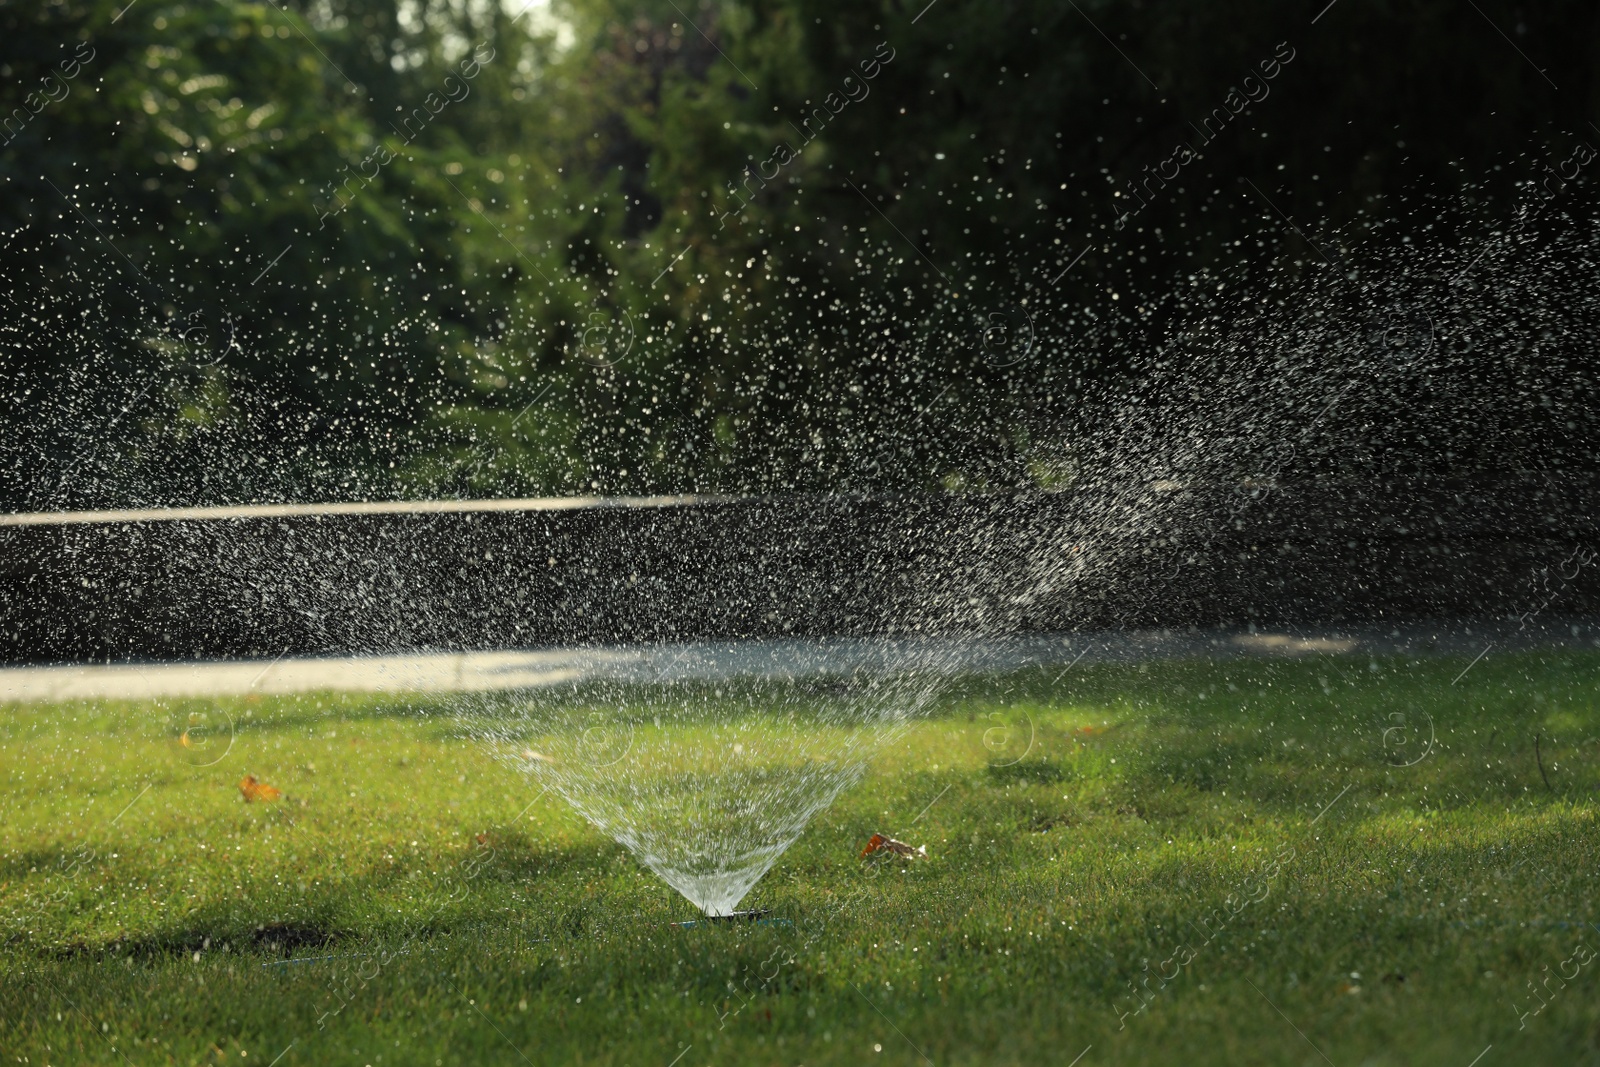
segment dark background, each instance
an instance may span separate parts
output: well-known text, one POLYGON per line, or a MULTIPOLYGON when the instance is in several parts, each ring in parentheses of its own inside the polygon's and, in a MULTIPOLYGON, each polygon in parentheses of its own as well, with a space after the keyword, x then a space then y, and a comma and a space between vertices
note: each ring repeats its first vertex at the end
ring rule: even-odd
POLYGON ((63 1, 0 7, 0 262, 6 307, 0 327, 1 504, 12 511, 149 504, 678 491, 1023 491, 1071 484, 1093 458, 1136 478, 1488 478, 1595 467, 1595 207, 1583 153, 1600 146, 1600 5, 1496 0, 1256 2, 756 2, 572 0, 528 9, 361 0, 277 4, 63 1), (875 54, 892 56, 875 77, 739 214, 731 187, 875 54), (1119 230, 1114 196, 1171 157, 1181 141, 1202 151, 1119 230), (1203 147, 1196 129, 1274 55, 1291 55, 1260 99, 1203 147), (396 130, 475 48, 494 57, 409 143, 396 130), (396 157, 371 180, 333 191, 380 148, 396 157), (1285 428, 1315 426, 1315 442, 1279 455, 1285 428), (72 79, 60 76, 73 51, 93 56, 72 79), (28 96, 51 83, 70 90, 56 103, 28 96))
MULTIPOLYGON (((175 660, 640 643, 692 640, 843 636, 946 637, 1152 628, 1385 627, 1440 621, 1454 631, 1487 619, 1516 639, 1555 634, 1600 615, 1600 552, 1595 551, 1600 479, 1544 476, 1485 484, 1396 479, 1374 484, 1253 490, 1220 512, 1239 521, 1176 524, 1167 536, 1108 537, 1081 493, 850 496, 835 494, 670 502, 576 501, 565 507, 347 514, 309 508, 294 514, 0 524, 0 662, 175 660)), ((1184 491, 1154 490, 1139 506, 1155 513, 1188 507, 1184 491)))

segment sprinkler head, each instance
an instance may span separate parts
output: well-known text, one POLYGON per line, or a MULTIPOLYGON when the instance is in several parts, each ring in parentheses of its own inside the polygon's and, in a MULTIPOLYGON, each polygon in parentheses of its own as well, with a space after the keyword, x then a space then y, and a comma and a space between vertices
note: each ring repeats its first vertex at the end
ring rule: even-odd
POLYGON ((755 909, 730 913, 723 915, 704 915, 698 919, 671 923, 670 927, 678 929, 691 929, 712 923, 745 922, 753 922, 759 925, 780 924, 788 924, 787 920, 771 919, 771 909, 755 909))

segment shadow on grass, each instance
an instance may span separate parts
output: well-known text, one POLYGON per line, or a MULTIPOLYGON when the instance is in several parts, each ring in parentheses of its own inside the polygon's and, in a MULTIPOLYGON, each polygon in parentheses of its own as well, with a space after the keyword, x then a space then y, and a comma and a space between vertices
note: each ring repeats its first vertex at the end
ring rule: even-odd
POLYGON ((987 776, 993 783, 1017 783, 1052 784, 1071 778, 1071 770, 1049 760, 1029 760, 1006 764, 992 764, 987 767, 987 776))
MULTIPOLYGON (((618 871, 618 846, 606 840, 558 849, 540 848, 520 829, 491 831, 485 842, 468 849, 421 853, 404 867, 375 870, 304 894, 287 916, 281 903, 215 900, 140 937, 123 933, 101 941, 75 940, 45 946, 20 933, 8 939, 8 948, 18 953, 60 959, 113 955, 152 960, 222 950, 290 958, 310 950, 352 943, 406 941, 454 937, 503 917, 507 886, 548 886, 550 900, 539 917, 553 937, 583 938, 615 914, 605 907, 604 879, 618 871), (408 888, 419 907, 408 914, 362 912, 367 902, 398 897, 408 888), (442 876, 418 888, 406 885, 410 871, 437 871, 442 876), (351 922, 351 913, 362 913, 360 922, 351 922)), ((13 857, 13 864, 25 863, 28 857, 13 857)))

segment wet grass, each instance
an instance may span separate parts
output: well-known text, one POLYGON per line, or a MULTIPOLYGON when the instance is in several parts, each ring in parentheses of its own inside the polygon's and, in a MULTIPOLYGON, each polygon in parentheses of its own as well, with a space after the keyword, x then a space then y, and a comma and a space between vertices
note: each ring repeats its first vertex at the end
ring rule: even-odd
POLYGON ((1486 656, 1455 682, 1467 661, 1352 658, 1083 668, 963 679, 808 831, 746 901, 779 921, 673 929, 692 909, 562 805, 464 738, 447 701, 343 697, 0 706, 0 938, 0 1047, 7 1063, 514 1064, 1019 1063, 1396 1064, 1600 1063, 1600 971, 1583 945, 1599 948, 1600 655, 1486 656), (880 831, 929 848, 928 861, 859 860, 867 836, 880 831), (236 784, 248 772, 284 791, 279 802, 245 804, 236 784))

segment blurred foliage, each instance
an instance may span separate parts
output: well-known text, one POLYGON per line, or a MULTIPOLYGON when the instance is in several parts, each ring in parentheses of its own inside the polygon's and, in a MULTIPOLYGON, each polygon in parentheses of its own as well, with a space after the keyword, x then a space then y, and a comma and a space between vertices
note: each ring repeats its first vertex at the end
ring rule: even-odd
MULTIPOLYGON (((1095 389, 1155 387, 1172 343, 1259 302, 1295 309, 1311 290, 1370 333, 1374 282, 1326 292, 1419 242, 1446 259, 1516 218, 1532 187, 1583 144, 1597 144, 1599 11, 1549 0, 1466 12, 1443 0, 1335 6, 1197 3, 1192 0, 902 4, 899 0, 560 0, 504 7, 467 1, 62 0, 0 7, 0 256, 9 307, 0 328, 6 500, 12 507, 415 495, 1053 485, 1095 389), (1143 190, 1147 205, 1117 224, 1132 192, 1183 144, 1199 156, 1143 190)), ((1504 343, 1534 362, 1451 398, 1431 436, 1397 428, 1397 442, 1448 467, 1592 464, 1592 339, 1554 319, 1504 343), (1554 364, 1550 332, 1572 331, 1554 364)), ((1588 303, 1556 290, 1585 276, 1545 255, 1545 300, 1593 317, 1588 303)), ((1590 202, 1561 181, 1562 201, 1486 265, 1590 202)), ((1184 369, 1186 389, 1233 371, 1201 359, 1184 369)), ((1479 325, 1515 332, 1523 294, 1479 325)), ((1419 284, 1396 299, 1464 306, 1419 284)))

